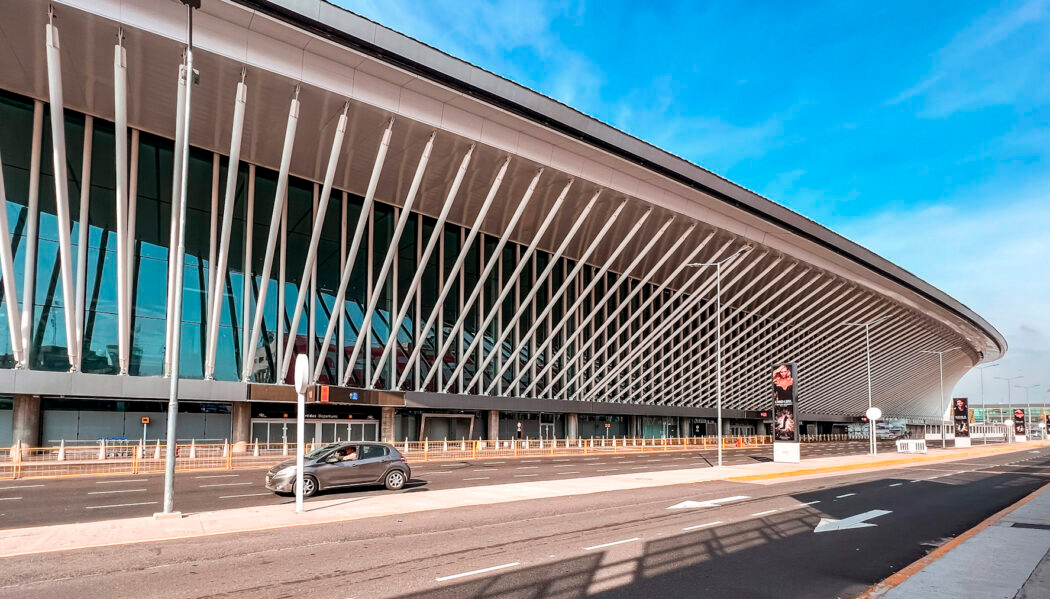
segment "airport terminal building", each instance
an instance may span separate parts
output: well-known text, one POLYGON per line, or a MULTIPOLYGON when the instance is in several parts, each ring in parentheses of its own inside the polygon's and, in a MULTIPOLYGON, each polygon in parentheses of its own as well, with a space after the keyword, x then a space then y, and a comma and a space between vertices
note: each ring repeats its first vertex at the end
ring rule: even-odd
POLYGON ((873 403, 888 416, 917 422, 938 420, 955 382, 974 365, 1000 358, 1008 348, 1001 334, 967 307, 903 269, 795 212, 548 98, 321 0, 202 0, 188 27, 186 6, 178 0, 10 0, 0 6, 0 158, 2 169, 0 248, 0 445, 163 437, 170 376, 180 377, 179 439, 281 442, 295 413, 291 368, 296 354, 308 356, 312 381, 306 441, 491 438, 595 436, 687 436, 713 434, 720 386, 726 434, 764 434, 772 401, 771 372, 780 363, 796 364, 803 433, 830 433, 857 421, 868 406, 865 327, 869 321, 873 403))

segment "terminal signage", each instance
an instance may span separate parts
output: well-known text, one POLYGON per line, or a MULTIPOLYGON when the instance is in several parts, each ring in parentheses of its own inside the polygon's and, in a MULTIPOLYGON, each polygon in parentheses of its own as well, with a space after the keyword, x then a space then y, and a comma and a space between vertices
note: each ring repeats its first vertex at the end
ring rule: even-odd
POLYGON ((1015 436, 1024 437, 1026 433, 1025 410, 1021 408, 1016 408, 1013 412, 1014 432, 1015 436))
POLYGON ((968 402, 968 398, 954 398, 953 403, 953 415, 954 433, 956 438, 968 438, 970 435, 968 402))
POLYGON ((788 363, 778 366, 773 372, 773 388, 774 394, 773 417, 773 441, 798 442, 798 429, 796 417, 796 367, 794 363, 788 363))

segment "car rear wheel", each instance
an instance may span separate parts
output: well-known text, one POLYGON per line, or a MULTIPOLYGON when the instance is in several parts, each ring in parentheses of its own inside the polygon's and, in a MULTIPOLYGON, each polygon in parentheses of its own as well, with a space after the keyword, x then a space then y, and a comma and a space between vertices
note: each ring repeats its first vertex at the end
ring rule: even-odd
MULTIPOLYGON (((303 497, 312 497, 317 493, 318 489, 317 479, 310 475, 305 475, 303 479, 303 497)), ((293 496, 295 493, 295 486, 293 483, 293 496)))
POLYGON ((399 490, 404 487, 406 481, 407 483, 405 474, 400 470, 391 470, 386 476, 384 482, 387 489, 392 490, 399 490))

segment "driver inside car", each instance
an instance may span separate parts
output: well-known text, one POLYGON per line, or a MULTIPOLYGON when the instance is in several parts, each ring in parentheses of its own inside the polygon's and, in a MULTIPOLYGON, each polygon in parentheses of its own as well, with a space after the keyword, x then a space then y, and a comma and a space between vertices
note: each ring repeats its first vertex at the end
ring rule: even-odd
POLYGON ((351 461, 356 460, 358 455, 355 447, 347 447, 339 451, 339 457, 340 461, 351 461))

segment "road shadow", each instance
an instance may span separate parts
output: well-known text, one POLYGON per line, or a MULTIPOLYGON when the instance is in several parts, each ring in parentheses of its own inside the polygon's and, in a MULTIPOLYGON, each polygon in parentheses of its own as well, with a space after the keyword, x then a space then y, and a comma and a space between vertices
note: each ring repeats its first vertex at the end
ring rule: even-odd
MULTIPOLYGON (((1045 483, 1045 478, 1018 473, 994 474, 970 481, 935 480, 909 484, 908 478, 878 480, 830 487, 789 496, 801 503, 818 502, 792 510, 653 539, 637 545, 622 545, 601 551, 588 552, 531 566, 510 568, 498 574, 470 577, 461 582, 438 584, 437 588, 397 596, 424 599, 552 599, 705 598, 760 599, 849 597, 859 595, 897 570, 924 556, 931 548, 921 541, 950 536, 974 526, 990 513, 1016 501, 1045 483), (823 518, 842 520, 881 506, 895 511, 874 519, 875 526, 814 533, 823 518), (968 517, 938 518, 963 504, 982 500, 989 503, 986 510, 971 510, 968 517), (899 488, 909 489, 915 512, 899 502, 899 488)), ((492 564, 511 563, 517 559, 514 545, 500 546, 487 561, 492 564)), ((697 523, 706 519, 698 512, 697 523)))

